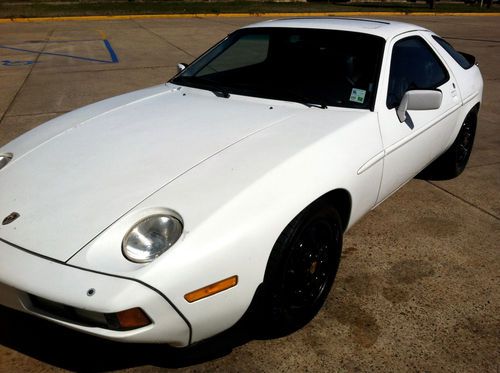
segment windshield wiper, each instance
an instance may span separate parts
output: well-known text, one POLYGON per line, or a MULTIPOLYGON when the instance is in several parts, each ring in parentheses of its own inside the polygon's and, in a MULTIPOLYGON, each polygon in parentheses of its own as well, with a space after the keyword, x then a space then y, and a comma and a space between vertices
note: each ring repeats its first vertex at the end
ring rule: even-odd
POLYGON ((207 84, 209 88, 208 89, 218 97, 227 98, 231 97, 230 96, 229 92, 221 87, 218 83, 210 79, 202 77, 195 76, 196 81, 199 81, 203 83, 203 84, 207 84))
POLYGON ((303 101, 297 101, 297 102, 302 104, 308 107, 315 107, 323 109, 327 109, 328 107, 327 105, 318 103, 314 103, 303 101))
POLYGON ((174 83, 179 84, 185 84, 191 87, 205 89, 210 91, 218 97, 229 98, 230 96, 229 92, 223 88, 216 82, 212 80, 206 78, 194 76, 179 76, 173 80, 174 83))
POLYGON ((231 97, 230 96, 229 92, 220 90, 211 90, 211 92, 215 94, 218 97, 227 98, 231 97))
POLYGON ((287 94, 286 99, 295 102, 302 104, 310 108, 313 107, 324 109, 326 109, 329 107, 324 103, 317 99, 313 99, 307 96, 295 91, 288 91, 287 94))

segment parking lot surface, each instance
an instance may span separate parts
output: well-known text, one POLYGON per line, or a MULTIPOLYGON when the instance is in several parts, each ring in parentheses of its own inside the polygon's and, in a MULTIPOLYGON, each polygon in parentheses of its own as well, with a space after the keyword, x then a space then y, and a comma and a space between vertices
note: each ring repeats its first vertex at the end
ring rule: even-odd
MULTIPOLYGON (((294 334, 279 339, 266 339, 237 332, 220 337, 189 350, 177 351, 164 346, 118 344, 79 334, 23 314, 0 308, 0 371, 93 371, 116 370, 149 372, 177 368, 181 371, 312 371, 401 371, 500 372, 500 30, 498 17, 433 17, 396 18, 427 27, 447 38, 458 49, 476 56, 486 82, 475 146, 467 170, 455 180, 439 182, 414 180, 365 217, 346 234, 342 262, 334 287, 324 307, 311 323, 294 334)), ((175 73, 177 62, 189 62, 234 29, 262 18, 204 18, 156 20, 43 22, 0 24, 0 146, 26 131, 60 114, 111 96, 165 82, 175 73)))

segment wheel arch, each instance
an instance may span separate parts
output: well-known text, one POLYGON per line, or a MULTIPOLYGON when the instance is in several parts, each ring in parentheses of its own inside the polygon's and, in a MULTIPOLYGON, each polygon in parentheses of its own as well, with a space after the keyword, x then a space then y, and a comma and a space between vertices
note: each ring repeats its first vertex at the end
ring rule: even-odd
POLYGON ((469 116, 473 115, 478 116, 481 104, 481 103, 482 102, 478 101, 474 103, 472 103, 472 102, 464 106, 462 110, 463 110, 462 114, 463 116, 460 120, 460 126, 469 116))
POLYGON ((473 114, 477 116, 479 113, 480 108, 481 104, 480 102, 477 102, 468 112, 466 116, 466 117, 472 114, 473 114))
POLYGON ((352 203, 352 199, 351 195, 348 190, 341 188, 337 188, 326 193, 321 196, 311 203, 309 206, 315 204, 321 204, 325 203, 335 208, 339 214, 342 222, 342 226, 344 231, 346 230, 349 225, 351 215, 352 203))
POLYGON ((341 254, 343 233, 348 228, 351 212, 351 195, 346 189, 338 188, 329 191, 315 199, 301 210, 288 224, 280 234, 269 255, 267 262, 263 281, 257 288, 250 304, 244 316, 240 321, 255 320, 267 320, 271 323, 265 323, 265 329, 271 332, 273 336, 284 336, 308 323, 316 314, 322 305, 331 288, 337 272, 341 254), (327 288, 323 299, 313 304, 306 311, 294 311, 290 313, 281 309, 287 302, 282 303, 280 286, 276 288, 277 281, 276 274, 282 273, 282 266, 284 255, 288 255, 294 245, 290 245, 289 239, 295 237, 295 232, 300 232, 299 227, 308 222, 309 216, 314 216, 321 212, 330 214, 328 219, 329 223, 334 221, 339 233, 338 238, 337 256, 332 254, 329 266, 332 266, 328 272, 331 276, 328 281, 327 288), (270 304, 274 305, 269 308, 270 304))

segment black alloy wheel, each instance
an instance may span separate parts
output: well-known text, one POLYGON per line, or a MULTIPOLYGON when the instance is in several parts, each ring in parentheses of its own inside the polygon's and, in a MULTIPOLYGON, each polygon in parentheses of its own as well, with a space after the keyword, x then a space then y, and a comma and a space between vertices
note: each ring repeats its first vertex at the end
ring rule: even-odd
POLYGON ((308 323, 317 313, 325 301, 333 283, 339 264, 342 245, 343 229, 340 217, 336 210, 330 206, 313 204, 296 217, 283 231, 273 248, 266 270, 264 282, 264 290, 265 294, 262 306, 265 310, 263 316, 266 320, 266 324, 275 334, 284 335, 294 331, 308 323))
POLYGON ((290 307, 299 309, 306 307, 318 301, 328 285, 330 274, 333 270, 332 265, 335 260, 330 252, 330 245, 334 242, 338 242, 338 233, 333 230, 328 221, 323 218, 314 221, 309 224, 299 233, 290 249, 290 254, 284 266, 285 271, 283 282, 283 289, 286 296, 286 302, 290 307))

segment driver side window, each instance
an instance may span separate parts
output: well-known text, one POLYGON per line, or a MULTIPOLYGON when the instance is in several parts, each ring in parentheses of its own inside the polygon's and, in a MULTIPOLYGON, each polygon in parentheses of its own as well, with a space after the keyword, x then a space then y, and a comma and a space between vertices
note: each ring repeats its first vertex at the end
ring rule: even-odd
POLYGON ((436 89, 450 79, 446 69, 441 62, 428 45, 422 38, 416 36, 403 39, 395 43, 392 53, 389 81, 389 86, 386 105, 390 109, 397 107, 406 91, 414 89, 436 89))

